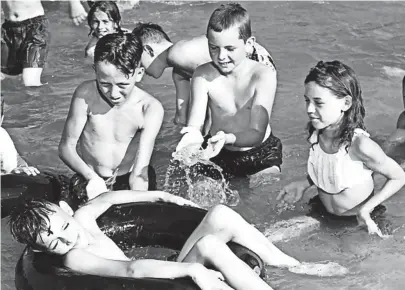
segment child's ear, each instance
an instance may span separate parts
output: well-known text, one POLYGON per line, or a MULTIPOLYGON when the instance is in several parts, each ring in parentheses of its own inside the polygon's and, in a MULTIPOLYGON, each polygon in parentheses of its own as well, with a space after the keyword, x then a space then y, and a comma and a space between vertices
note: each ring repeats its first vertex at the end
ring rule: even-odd
POLYGON ((135 78, 136 82, 140 82, 141 81, 143 77, 145 72, 145 68, 143 67, 140 67, 136 68, 135 74, 136 74, 135 78))
POLYGON ((350 109, 352 105, 352 97, 349 95, 348 94, 345 98, 345 104, 344 111, 346 111, 350 109))
POLYGON ((249 37, 246 41, 246 44, 250 46, 254 46, 254 45, 256 42, 256 40, 254 36, 249 37))
POLYGON ((154 52, 150 45, 144 45, 143 49, 151 56, 149 57, 154 57, 154 52))
POLYGON ((72 208, 64 201, 60 201, 59 204, 60 208, 71 216, 73 216, 74 212, 72 208))

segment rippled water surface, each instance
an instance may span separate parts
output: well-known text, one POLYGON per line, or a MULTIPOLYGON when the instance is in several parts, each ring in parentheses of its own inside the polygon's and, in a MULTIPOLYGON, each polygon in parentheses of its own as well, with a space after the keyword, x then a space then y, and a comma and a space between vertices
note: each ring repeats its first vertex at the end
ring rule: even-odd
MULTIPOLYGON (((385 139, 394 128, 398 116, 403 107, 401 95, 401 80, 405 72, 405 41, 404 2, 242 2, 252 16, 253 30, 258 42, 270 50, 278 68, 278 89, 272 117, 273 132, 283 141, 284 159, 281 175, 276 177, 262 176, 234 182, 230 185, 240 193, 241 202, 235 209, 264 231, 270 229, 275 222, 304 215, 307 211, 306 202, 310 195, 293 210, 277 214, 275 208, 275 197, 282 186, 304 174, 308 148, 305 131, 306 116, 303 96, 303 81, 310 67, 320 60, 340 59, 355 69, 358 75, 363 89, 367 114, 366 125, 373 138, 380 142, 385 139)), ((36 165, 42 170, 52 170, 61 173, 71 174, 58 158, 57 147, 73 91, 81 81, 95 77, 90 65, 83 64, 84 48, 88 40, 88 30, 86 26, 74 27, 67 16, 68 3, 46 2, 45 6, 51 25, 52 38, 47 67, 42 78, 48 85, 38 89, 24 89, 17 80, 2 81, 2 93, 6 102, 4 127, 8 130, 22 155, 32 164, 36 165)), ((304 231, 297 237, 277 243, 283 250, 303 261, 335 261, 349 269, 349 274, 342 277, 316 277, 297 274, 278 269, 269 269, 267 279, 275 289, 401 289, 405 282, 404 220, 405 190, 403 189, 394 197, 385 203, 388 209, 387 217, 394 227, 394 235, 386 240, 368 236, 364 228, 352 226, 318 226, 309 231, 304 231)), ((143 2, 136 8, 123 12, 124 27, 132 28, 137 21, 151 21, 160 23, 174 41, 187 37, 203 34, 210 14, 219 4, 199 2, 182 3, 173 1, 166 3, 143 2)), ((146 77, 141 86, 160 100, 165 108, 165 121, 156 143, 156 148, 152 161, 159 175, 159 185, 163 184, 170 157, 180 137, 178 128, 173 125, 175 91, 169 70, 160 80, 154 80, 146 77)), ((23 248, 11 239, 6 225, 7 219, 2 219, 2 260, 1 265, 2 289, 14 289, 14 266, 23 248)), ((377 186, 382 186, 383 179, 376 176, 377 186)))

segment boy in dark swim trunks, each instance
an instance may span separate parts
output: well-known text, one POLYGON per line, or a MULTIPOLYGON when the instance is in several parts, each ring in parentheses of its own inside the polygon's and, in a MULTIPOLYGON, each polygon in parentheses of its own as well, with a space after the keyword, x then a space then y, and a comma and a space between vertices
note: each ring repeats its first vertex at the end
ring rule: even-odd
MULTIPOLYGON (((41 76, 46 60, 50 38, 49 25, 48 20, 44 14, 44 10, 40 1, 36 0, 27 1, 15 0, 2 1, 2 7, 5 14, 5 20, 2 26, 1 39, 1 65, 2 79, 4 78, 3 73, 9 75, 17 75, 22 74, 22 78, 25 86, 41 86, 41 76)), ((79 0, 69 0, 70 10, 70 15, 74 23, 77 25, 86 19, 87 14, 79 0)))
MULTIPOLYGON (((151 23, 138 23, 136 27, 133 29, 133 33, 141 37, 144 47, 144 52, 142 56, 141 63, 145 68, 146 74, 155 78, 160 78, 166 68, 173 67, 172 78, 176 88, 176 112, 174 122, 185 126, 190 104, 190 80, 196 68, 201 65, 211 61, 208 46, 207 37, 204 35, 180 41, 173 43, 168 36, 159 25, 151 23)), ((255 38, 252 35, 249 39, 249 45, 246 46, 246 56, 251 59, 273 68, 275 67, 273 59, 267 50, 259 44, 255 42, 255 38)))
POLYGON ((206 148, 206 157, 211 159, 225 170, 236 176, 245 176, 260 172, 279 173, 282 161, 282 146, 280 140, 271 133, 270 120, 277 84, 277 75, 274 66, 266 66, 246 57, 246 52, 250 50, 253 44, 249 16, 245 9, 238 4, 228 4, 222 6, 214 11, 209 21, 207 32, 209 51, 212 61, 200 66, 195 70, 191 84, 191 95, 192 103, 187 125, 182 131, 184 135, 177 147, 177 151, 192 145, 193 150, 198 150, 204 140, 201 133, 208 106, 211 116, 212 122, 206 148))
POLYGON ((96 76, 96 80, 86 81, 79 85, 74 94, 59 147, 59 154, 62 160, 78 174, 71 179, 71 186, 78 195, 92 198, 107 190, 106 180, 109 179, 109 184, 114 184, 113 189, 127 189, 140 190, 155 189, 154 172, 150 166, 150 162, 156 138, 163 121, 163 108, 159 101, 146 92, 135 86, 143 77, 144 68, 139 67, 142 48, 140 40, 129 33, 114 33, 103 36, 97 43, 95 50, 94 61, 96 76), (80 156, 76 148, 78 143, 80 148, 80 156))
MULTIPOLYGON (((136 202, 150 202, 161 201, 194 206, 191 202, 165 192, 157 191, 150 192, 142 191, 117 191, 103 193, 80 208, 75 213, 65 202, 61 202, 60 206, 43 200, 26 200, 17 206, 10 216, 10 225, 12 234, 17 241, 27 244, 37 251, 42 251, 63 256, 63 265, 78 273, 105 276, 144 278, 162 278, 171 279, 183 277, 190 277, 202 289, 268 290, 273 289, 265 282, 246 264, 239 259, 229 248, 226 243, 232 241, 244 246, 257 254, 266 264, 278 267, 287 267, 291 270, 302 268, 300 262, 284 253, 267 240, 265 236, 233 210, 221 204, 210 209, 198 226, 183 245, 176 262, 147 259, 137 260, 130 260, 115 243, 101 231, 95 220, 112 205, 136 202), (210 270, 205 266, 210 266, 216 270, 210 270)), ((302 265, 303 269, 308 266, 302 265)))

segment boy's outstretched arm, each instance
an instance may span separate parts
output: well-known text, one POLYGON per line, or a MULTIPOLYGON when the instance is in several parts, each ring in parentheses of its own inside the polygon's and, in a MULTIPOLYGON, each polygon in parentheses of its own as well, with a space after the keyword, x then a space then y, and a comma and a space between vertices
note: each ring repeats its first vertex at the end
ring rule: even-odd
POLYGON ((87 19, 87 13, 82 5, 80 0, 69 0, 69 9, 70 17, 75 25, 79 25, 82 22, 87 19))
MULTIPOLYGON (((164 261, 146 259, 134 261, 125 261, 111 260, 99 257, 81 249, 73 249, 65 256, 64 263, 65 266, 77 272, 94 275, 119 277, 142 278, 155 278, 172 279, 184 277, 191 277, 201 289, 207 290, 212 289, 212 285, 219 283, 224 283, 219 279, 223 280, 223 276, 218 272, 209 270, 200 264, 194 263, 183 263, 164 261), (204 287, 207 285, 211 287, 204 287)), ((226 289, 224 288, 214 288, 217 289, 226 289)))
MULTIPOLYGON (((141 131, 140 136, 139 147, 136 157, 135 163, 132 171, 129 177, 129 183, 130 189, 135 190, 148 190, 148 168, 155 145, 155 141, 158 134, 160 130, 163 120, 164 112, 163 107, 160 102, 154 99, 147 106, 144 110, 144 125, 141 131)), ((130 146, 134 146, 131 141, 130 146)))
POLYGON ((92 220, 96 219, 108 209, 113 205, 130 203, 141 202, 152 202, 161 201, 173 203, 180 205, 186 205, 195 207, 199 207, 197 205, 190 201, 163 191, 120 190, 121 191, 112 191, 103 193, 86 203, 86 204, 76 211, 75 216, 81 217, 84 215, 92 220))

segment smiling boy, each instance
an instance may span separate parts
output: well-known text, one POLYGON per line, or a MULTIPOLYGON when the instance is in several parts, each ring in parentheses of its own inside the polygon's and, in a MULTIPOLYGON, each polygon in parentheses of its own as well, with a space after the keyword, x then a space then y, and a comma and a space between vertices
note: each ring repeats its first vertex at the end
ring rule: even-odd
POLYGON ((171 279, 190 276, 200 289, 207 290, 217 289, 222 290, 251 290, 271 290, 272 288, 268 285, 246 264, 230 251, 226 243, 233 241, 250 249, 258 255, 267 264, 279 267, 301 267, 300 262, 282 252, 270 242, 253 226, 248 223, 238 214, 226 206, 218 205, 209 210, 195 230, 188 238, 178 256, 177 262, 163 261, 149 259, 133 260, 129 259, 115 243, 103 233, 97 224, 96 219, 113 205, 137 202, 149 202, 162 201, 174 203, 181 205, 195 205, 185 199, 160 191, 131 191, 126 190, 103 193, 80 208, 75 213, 65 202, 61 202, 60 206, 43 200, 25 200, 18 205, 10 216, 10 224, 12 235, 18 241, 29 245, 35 250, 61 255, 63 259, 64 266, 78 273, 106 276, 141 278, 162 278, 171 279), (205 265, 214 267, 217 271, 207 269, 205 265), (223 282, 225 277, 227 284, 223 282))
POLYGON ((280 140, 272 134, 270 119, 277 86, 277 77, 275 69, 252 60, 246 57, 246 52, 250 50, 253 43, 249 16, 244 8, 237 4, 228 4, 216 9, 211 16, 208 24, 207 35, 211 62, 199 66, 194 73, 191 84, 191 108, 187 126, 181 131, 185 134, 177 147, 177 151, 191 144, 196 144, 195 148, 199 148, 203 141, 201 133, 208 106, 210 110, 212 121, 207 147, 208 156, 227 172, 235 176, 245 176, 261 172, 279 172, 282 161, 282 146, 280 140))
MULTIPOLYGON (((172 42, 168 36, 159 25, 152 23, 138 23, 131 33, 141 38, 144 48, 144 53, 142 54, 141 63, 145 70, 146 74, 155 78, 160 78, 165 69, 172 67, 172 78, 176 88, 176 106, 175 123, 184 125, 186 124, 190 103, 190 80, 196 68, 201 65, 211 61, 210 55, 208 49, 208 43, 206 35, 197 36, 190 39, 183 39, 175 43, 172 42)), ((255 37, 250 37, 250 45, 246 47, 246 56, 251 59, 259 62, 273 68, 275 67, 273 59, 267 50, 255 41, 255 37)), ((240 4, 231 4, 231 5, 240 7, 240 4)))
POLYGON ((94 63, 96 75, 96 80, 85 81, 78 87, 74 93, 65 126, 59 146, 59 155, 66 164, 77 173, 71 180, 71 187, 80 196, 84 194, 90 199, 107 190, 106 185, 106 178, 113 183, 113 190, 122 189, 145 190, 154 188, 153 169, 149 165, 156 137, 160 129, 163 118, 163 108, 160 102, 147 93, 136 86, 143 76, 144 69, 139 66, 142 49, 140 40, 128 33, 126 34, 109 34, 99 40, 95 49, 94 63), (75 148, 79 144, 80 156, 75 148))

